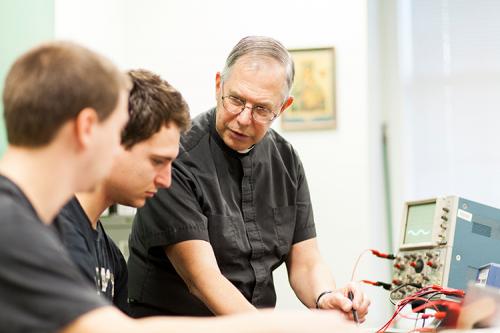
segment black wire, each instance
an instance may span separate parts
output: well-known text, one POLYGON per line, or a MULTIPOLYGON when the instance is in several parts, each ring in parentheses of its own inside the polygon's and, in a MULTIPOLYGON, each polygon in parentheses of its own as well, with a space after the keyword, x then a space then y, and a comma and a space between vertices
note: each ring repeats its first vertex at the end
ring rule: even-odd
POLYGON ((429 301, 434 297, 441 294, 441 295, 445 295, 446 294, 440 291, 436 291, 431 293, 430 293, 428 298, 426 299, 429 301))
POLYGON ((390 291, 389 298, 390 302, 394 305, 396 305, 397 302, 394 301, 392 296, 394 292, 398 291, 403 288, 409 286, 416 288, 417 290, 422 288, 422 286, 420 284, 408 283, 397 287, 394 289, 390 291))
MULTIPOLYGON (((424 293, 417 295, 422 298, 426 298, 426 301, 422 304, 430 303, 431 299, 438 295, 447 295, 449 294, 443 291, 429 290, 425 292, 422 292, 424 293)), ((418 291, 419 289, 423 289, 421 285, 412 283, 408 283, 397 287, 394 289, 390 291, 389 296, 390 301, 393 305, 397 305, 397 302, 394 301, 392 297, 394 292, 396 292, 405 287, 409 286, 414 287, 418 291)), ((437 323, 433 322, 434 323, 430 323, 436 327, 440 326, 439 325, 442 321, 442 319, 433 319, 438 322, 437 323)), ((426 326, 425 325, 425 319, 423 319, 423 322, 422 327, 426 326)), ((417 318, 415 324, 415 328, 418 320, 418 315, 417 313, 417 318)), ((410 302, 405 305, 407 305, 413 303, 413 301, 410 301, 410 302)), ((425 314, 425 309, 424 312, 425 314)))

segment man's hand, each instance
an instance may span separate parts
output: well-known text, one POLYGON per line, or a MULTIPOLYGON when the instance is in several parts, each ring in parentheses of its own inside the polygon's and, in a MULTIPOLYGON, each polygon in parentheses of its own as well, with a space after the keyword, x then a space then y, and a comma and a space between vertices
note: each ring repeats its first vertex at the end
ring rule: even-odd
POLYGON ((318 302, 318 307, 321 309, 334 309, 343 312, 350 320, 354 320, 352 310, 356 310, 359 321, 361 323, 365 321, 370 301, 366 295, 356 283, 349 283, 346 287, 337 289, 330 293, 323 295, 318 302), (354 297, 352 301, 348 298, 348 291, 352 291, 354 297))

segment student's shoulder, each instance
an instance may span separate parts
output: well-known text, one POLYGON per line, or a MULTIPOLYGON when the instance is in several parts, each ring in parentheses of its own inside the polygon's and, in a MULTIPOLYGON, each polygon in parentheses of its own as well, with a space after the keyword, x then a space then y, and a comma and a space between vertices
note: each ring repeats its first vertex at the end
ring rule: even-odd
POLYGON ((78 214, 81 209, 81 207, 76 197, 73 197, 64 205, 59 214, 61 214, 65 215, 69 217, 72 217, 78 214))
POLYGON ((92 252, 95 245, 94 241, 95 237, 94 232, 86 215, 76 198, 72 198, 62 209, 54 221, 54 225, 59 233, 59 237, 70 253, 75 262, 82 263, 82 265, 85 269, 89 260, 88 255, 92 252))
POLYGON ((27 203, 23 202, 24 200, 15 193, 0 187, 0 222, 2 225, 2 229, 9 225, 23 225, 25 221, 36 221, 37 218, 32 209, 27 203))
POLYGON ((76 233, 88 236, 88 234, 91 234, 91 230, 90 223, 86 214, 77 199, 74 196, 61 210, 55 220, 55 224, 63 235, 76 233))
POLYGON ((5 222, 14 222, 13 217, 24 217, 20 220, 29 219, 36 219, 36 214, 31 204, 18 186, 9 179, 2 175, 0 175, 0 221, 5 222))
POLYGON ((41 221, 31 207, 27 206, 15 196, 7 195, 0 190, 0 252, 10 247, 22 248, 27 252, 30 248, 34 248, 39 244, 53 244, 54 240, 54 235, 50 232, 48 227, 41 221))

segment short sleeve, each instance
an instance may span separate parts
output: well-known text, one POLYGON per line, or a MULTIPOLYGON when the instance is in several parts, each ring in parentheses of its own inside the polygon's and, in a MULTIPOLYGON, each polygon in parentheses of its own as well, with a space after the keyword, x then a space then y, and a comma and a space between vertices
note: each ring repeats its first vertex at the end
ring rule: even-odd
POLYGON ((313 214, 313 212, 308 185, 304 169, 300 160, 297 155, 297 194, 296 205, 297 209, 296 214, 296 221, 293 239, 292 243, 294 244, 302 241, 316 237, 316 232, 313 214))
POLYGON ((58 228, 62 241, 66 248, 73 262, 79 269, 81 273, 86 279, 91 287, 95 289, 96 284, 95 277, 95 268, 96 266, 94 256, 90 254, 93 252, 88 243, 89 236, 84 234, 84 233, 78 224, 80 223, 75 216, 67 215, 63 207, 63 211, 58 216, 54 224, 58 228))
POLYGON ((2 329, 8 332, 53 332, 58 331, 82 315, 96 308, 109 305, 104 299, 100 298, 84 279, 77 268, 69 258, 53 229, 42 224, 27 212, 23 211, 24 207, 12 205, 6 206, 0 202, 0 264, 2 268, 0 272, 0 318, 2 329))
POLYGON ((113 297, 113 304, 123 312, 129 315, 130 311, 128 301, 128 272, 126 262, 121 252, 117 246, 112 239, 108 237, 109 242, 112 249, 113 255, 113 264, 116 276, 115 277, 115 293, 113 297))
POLYGON ((188 240, 209 240, 207 222, 207 217, 202 213, 202 209, 198 199, 198 189, 196 181, 185 167, 176 161, 173 166, 172 173, 172 182, 170 187, 166 189, 160 189, 155 197, 148 200, 145 206, 139 209, 135 219, 134 224, 138 224, 142 239, 147 249, 160 246, 162 247, 188 240))

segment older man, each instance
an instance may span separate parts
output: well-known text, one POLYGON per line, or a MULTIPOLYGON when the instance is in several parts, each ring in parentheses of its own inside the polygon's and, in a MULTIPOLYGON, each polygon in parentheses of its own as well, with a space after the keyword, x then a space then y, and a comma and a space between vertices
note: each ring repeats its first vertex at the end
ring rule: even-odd
POLYGON ((131 257, 129 261, 131 310, 136 317, 156 314, 185 315, 227 314, 275 306, 276 300, 272 272, 285 261, 291 286, 300 300, 309 308, 337 309, 352 318, 352 309, 356 309, 360 320, 364 320, 369 304, 367 297, 354 283, 344 288, 337 288, 329 269, 319 254, 308 187, 303 167, 297 153, 286 140, 270 128, 272 122, 280 116, 293 102, 293 97, 289 95, 294 75, 293 60, 282 44, 272 38, 262 37, 248 37, 241 40, 229 54, 224 70, 215 77, 217 107, 196 117, 190 131, 182 137, 179 156, 173 167, 173 181, 170 189, 161 191, 139 211, 134 222, 130 245, 131 257), (348 297, 350 291, 354 296, 352 302, 348 297))

